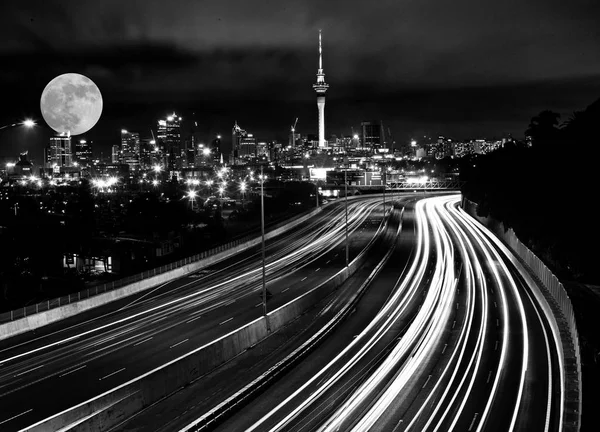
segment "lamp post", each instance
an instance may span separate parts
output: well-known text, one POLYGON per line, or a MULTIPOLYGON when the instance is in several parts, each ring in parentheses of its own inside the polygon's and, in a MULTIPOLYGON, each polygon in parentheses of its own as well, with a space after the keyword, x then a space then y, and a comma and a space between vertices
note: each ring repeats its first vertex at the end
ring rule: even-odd
POLYGON ((36 125, 35 121, 34 121, 30 119, 23 120, 25 121, 9 124, 5 125, 0 127, 0 130, 7 128, 13 127, 20 126, 22 125, 28 127, 26 128, 30 128, 36 125))
POLYGON ((345 247, 346 268, 349 266, 349 249, 348 228, 348 202, 347 197, 348 199, 347 177, 348 159, 346 155, 344 162, 345 167, 344 171, 345 199, 345 247))
POLYGON ((383 170, 383 174, 382 178, 383 182, 383 210, 384 216, 385 218, 386 202, 386 198, 385 194, 386 190, 386 172, 387 171, 383 170))
POLYGON ((264 180, 263 167, 261 164, 261 174, 260 178, 261 182, 261 224, 262 246, 262 291, 263 311, 263 315, 265 318, 267 327, 267 331, 270 332, 270 328, 269 321, 267 315, 266 280, 265 252, 265 241, 264 218, 264 180))

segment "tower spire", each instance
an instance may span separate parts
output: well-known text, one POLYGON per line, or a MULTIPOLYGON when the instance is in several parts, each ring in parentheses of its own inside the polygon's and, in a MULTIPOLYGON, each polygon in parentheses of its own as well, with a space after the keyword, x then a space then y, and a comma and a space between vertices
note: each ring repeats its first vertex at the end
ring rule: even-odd
POLYGON ((319 73, 322 73, 323 66, 322 65, 322 42, 321 29, 319 29, 319 73))

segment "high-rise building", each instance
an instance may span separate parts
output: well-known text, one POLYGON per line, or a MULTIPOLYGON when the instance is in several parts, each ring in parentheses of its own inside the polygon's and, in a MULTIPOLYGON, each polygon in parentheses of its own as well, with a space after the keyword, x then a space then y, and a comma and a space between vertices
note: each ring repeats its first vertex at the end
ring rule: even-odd
POLYGON ((120 159, 120 146, 118 145, 114 145, 112 146, 111 157, 111 161, 114 165, 115 164, 119 163, 120 159))
POLYGON ((190 168, 196 166, 196 160, 197 148, 196 139, 194 133, 185 140, 185 149, 183 153, 183 166, 190 168))
POLYGON ((78 139, 75 144, 75 162, 77 162, 80 167, 84 168, 88 168, 92 163, 92 142, 84 138, 78 139))
POLYGON ((240 160, 246 162, 253 159, 257 157, 257 138, 252 134, 248 133, 239 140, 239 151, 238 155, 240 160))
POLYGON ((50 167, 58 166, 59 167, 68 167, 72 166, 72 161, 71 138, 69 134, 61 134, 50 138, 50 157, 48 158, 50 161, 50 167))
POLYGON ((238 163, 239 156, 240 152, 240 144, 242 139, 247 136, 247 132, 238 125, 236 121, 232 129, 232 146, 231 151, 229 155, 224 151, 224 160, 229 160, 229 163, 234 165, 238 163))
POLYGON ((120 162, 129 165, 130 169, 130 172, 138 170, 140 166, 140 140, 139 133, 135 132, 130 132, 122 128, 121 133, 121 145, 120 162))
POLYGON ((170 171, 182 169, 183 164, 181 146, 181 123, 182 118, 173 113, 164 120, 158 120, 158 130, 157 139, 160 150, 164 156, 164 164, 170 171))
POLYGON ((322 60, 321 30, 319 30, 319 66, 317 74, 317 82, 313 84, 313 88, 317 94, 318 120, 318 126, 319 130, 318 133, 319 139, 318 144, 319 148, 325 147, 325 118, 324 114, 325 106, 325 94, 329 86, 325 81, 325 75, 323 71, 322 60))
POLYGON ((256 145, 256 155, 257 157, 261 157, 263 156, 270 160, 270 156, 268 144, 267 142, 258 142, 256 145))
POLYGON ((151 138, 144 138, 140 140, 140 167, 142 170, 146 170, 150 169, 154 166, 160 164, 160 156, 157 145, 155 140, 151 138))
POLYGON ((384 133, 383 124, 381 121, 361 121, 362 137, 362 146, 363 148, 374 152, 381 148, 385 147, 385 137, 384 133))
POLYGON ((210 147, 211 154, 213 158, 213 162, 215 163, 219 163, 221 156, 223 152, 222 147, 221 135, 217 135, 217 137, 216 138, 212 140, 210 147))

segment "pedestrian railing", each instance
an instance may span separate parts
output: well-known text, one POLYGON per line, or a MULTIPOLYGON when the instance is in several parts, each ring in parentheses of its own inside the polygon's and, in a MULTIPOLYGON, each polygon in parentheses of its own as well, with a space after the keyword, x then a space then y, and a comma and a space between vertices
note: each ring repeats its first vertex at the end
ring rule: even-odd
POLYGON ((554 300, 561 316, 556 316, 561 334, 561 338, 563 345, 563 354, 565 365, 567 386, 566 393, 566 405, 565 431, 579 431, 581 422, 582 384, 580 349, 574 310, 570 299, 564 286, 552 272, 517 236, 512 228, 505 230, 503 225, 493 220, 476 216, 477 204, 464 198, 462 206, 465 211, 478 219, 485 219, 495 225, 494 234, 510 247, 515 254, 530 268, 554 300), (571 344, 565 344, 565 339, 570 340, 571 344), (569 333, 565 336, 563 332, 569 333))

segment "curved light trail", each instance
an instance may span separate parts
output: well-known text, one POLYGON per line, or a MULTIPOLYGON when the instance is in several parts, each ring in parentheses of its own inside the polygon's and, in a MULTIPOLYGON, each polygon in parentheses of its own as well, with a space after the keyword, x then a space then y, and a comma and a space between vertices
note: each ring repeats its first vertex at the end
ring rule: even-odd
POLYGON ((514 431, 518 430, 561 431, 563 399, 560 347, 555 337, 549 337, 551 327, 527 285, 508 250, 499 246, 493 235, 458 208, 459 195, 447 195, 419 200, 415 206, 416 250, 408 270, 395 284, 393 294, 372 321, 340 352, 301 385, 249 427, 247 431, 372 431, 514 431), (394 337, 392 346, 382 341, 394 337))

